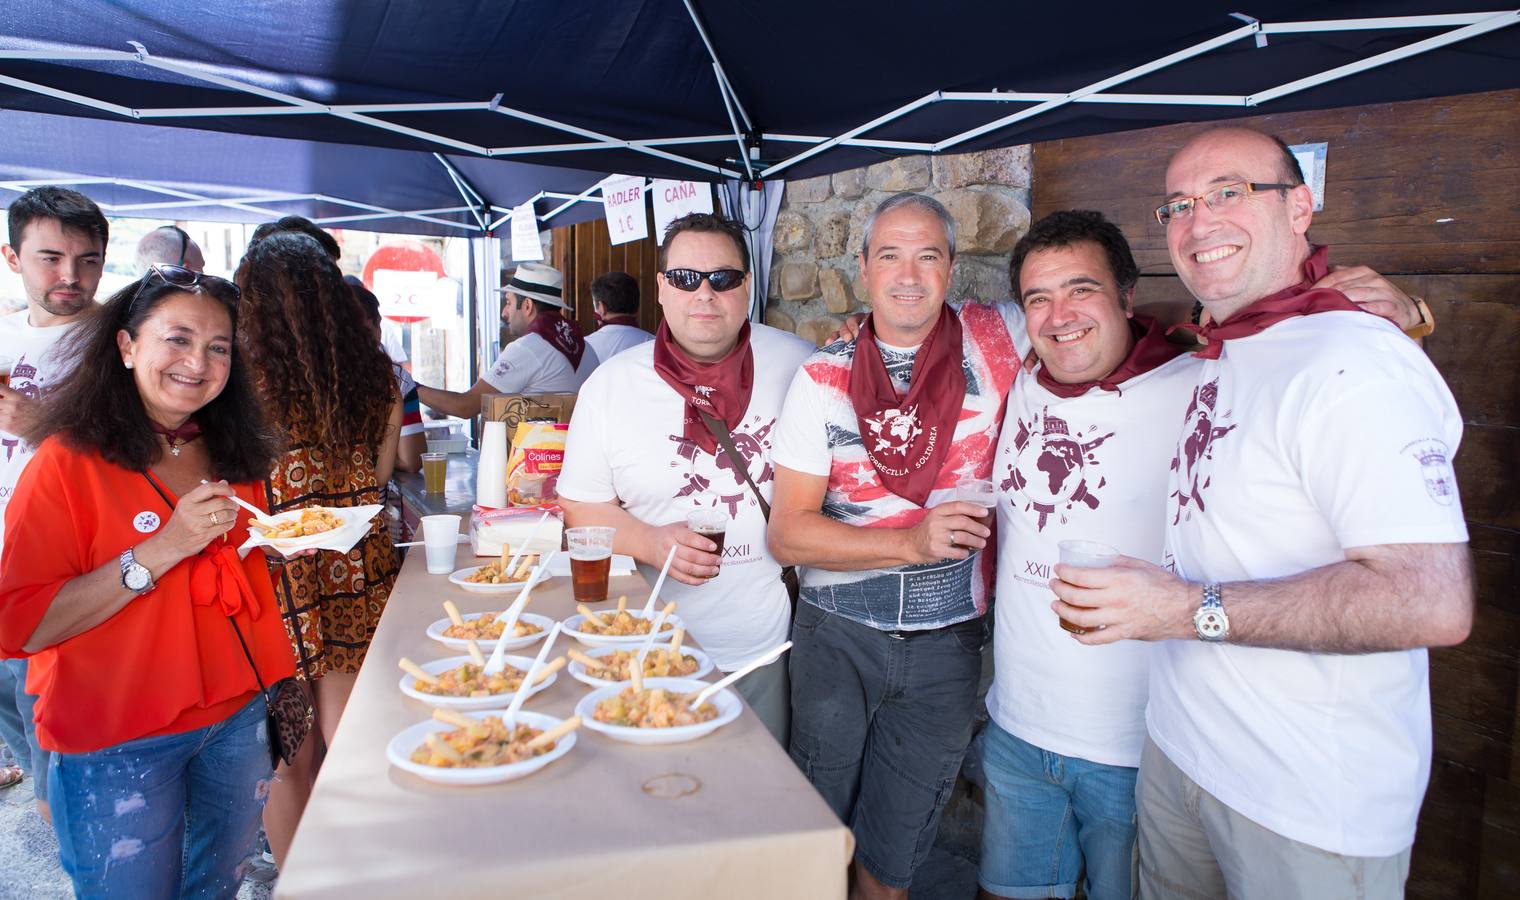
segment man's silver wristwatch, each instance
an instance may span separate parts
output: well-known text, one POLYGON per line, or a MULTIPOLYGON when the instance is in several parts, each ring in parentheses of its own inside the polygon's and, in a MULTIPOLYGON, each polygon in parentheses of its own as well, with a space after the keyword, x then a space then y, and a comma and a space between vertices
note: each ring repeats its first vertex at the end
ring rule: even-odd
POLYGON ((149 569, 137 562, 132 547, 120 554, 121 583, 127 589, 137 594, 146 593, 154 588, 155 584, 149 569))
POLYGON ((1220 643, 1227 640, 1229 633, 1229 620, 1222 603, 1222 589, 1219 583, 1208 583, 1203 586, 1203 600, 1194 615, 1194 625, 1196 634, 1199 640, 1214 643, 1220 643))

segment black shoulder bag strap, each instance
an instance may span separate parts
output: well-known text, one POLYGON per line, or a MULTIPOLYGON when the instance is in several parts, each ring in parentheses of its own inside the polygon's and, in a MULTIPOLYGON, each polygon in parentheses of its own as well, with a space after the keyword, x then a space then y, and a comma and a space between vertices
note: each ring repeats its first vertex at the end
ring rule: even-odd
MULTIPOLYGON (((229 615, 228 620, 231 625, 251 669, 267 711, 269 707, 269 698, 268 691, 257 669, 254 661, 238 626, 234 618, 229 615)), ((176 510, 176 505, 168 496, 149 472, 145 470, 141 473, 150 485, 172 511, 176 510)))
MULTIPOLYGON (((769 523, 771 508, 750 475, 747 462, 739 452, 733 442, 731 434, 723 421, 702 410, 697 410, 707 428, 715 437, 735 468, 739 472, 759 503, 764 519, 769 523)), ((781 580, 786 589, 792 613, 795 617, 800 591, 800 582, 794 566, 784 566, 781 572, 781 580)))

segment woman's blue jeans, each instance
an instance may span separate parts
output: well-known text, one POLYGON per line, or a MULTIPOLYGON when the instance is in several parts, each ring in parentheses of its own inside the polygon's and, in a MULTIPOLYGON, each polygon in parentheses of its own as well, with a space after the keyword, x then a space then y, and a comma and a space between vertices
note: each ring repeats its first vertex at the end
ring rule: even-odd
POLYGON ((53 824, 60 842, 61 861, 78 897, 117 900, 178 897, 208 898, 235 897, 242 879, 244 863, 254 844, 271 777, 263 700, 257 698, 222 722, 192 731, 135 740, 90 753, 55 753, 49 772, 53 824))

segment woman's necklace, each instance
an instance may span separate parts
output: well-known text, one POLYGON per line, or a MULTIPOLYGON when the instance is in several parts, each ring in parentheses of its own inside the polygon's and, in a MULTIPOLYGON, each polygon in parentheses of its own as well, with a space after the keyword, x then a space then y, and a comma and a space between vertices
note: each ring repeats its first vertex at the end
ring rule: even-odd
POLYGON ((171 429, 150 419, 150 425, 153 431, 166 439, 170 453, 177 457, 181 452, 181 447, 201 436, 202 430, 197 421, 192 418, 179 427, 171 429))

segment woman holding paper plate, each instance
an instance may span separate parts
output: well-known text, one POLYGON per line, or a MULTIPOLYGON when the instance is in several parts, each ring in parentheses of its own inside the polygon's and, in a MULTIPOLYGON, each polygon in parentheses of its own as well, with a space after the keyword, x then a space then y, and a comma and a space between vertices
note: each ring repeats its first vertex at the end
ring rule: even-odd
POLYGON ((50 802, 63 865, 80 897, 235 896, 243 860, 252 848, 271 771, 264 705, 256 688, 292 675, 294 664, 262 551, 239 555, 249 519, 228 499, 235 494, 258 505, 277 450, 236 343, 238 293, 232 283, 175 266, 154 266, 140 282, 116 294, 64 340, 76 367, 52 392, 29 439, 39 445, 7 508, 9 531, 0 565, 0 656, 31 656, 29 687, 36 695, 38 742, 55 753, 49 770, 50 802))
MULTIPOLYGON (((235 275, 242 294, 243 345, 254 362, 256 380, 270 418, 283 427, 287 448, 269 476, 267 501, 272 514, 309 506, 352 507, 379 504, 395 463, 401 418, 401 400, 388 358, 373 337, 365 313, 334 262, 315 239, 301 232, 277 231, 250 246, 235 275)), ((300 667, 313 686, 319 732, 324 742, 332 737, 397 574, 400 562, 383 517, 375 518, 365 536, 347 554, 324 550, 308 558, 292 559, 274 573, 275 586, 300 667)), ((307 800, 319 761, 318 741, 307 740, 293 763, 280 769, 265 812, 266 833, 277 860, 283 858, 307 800)))

